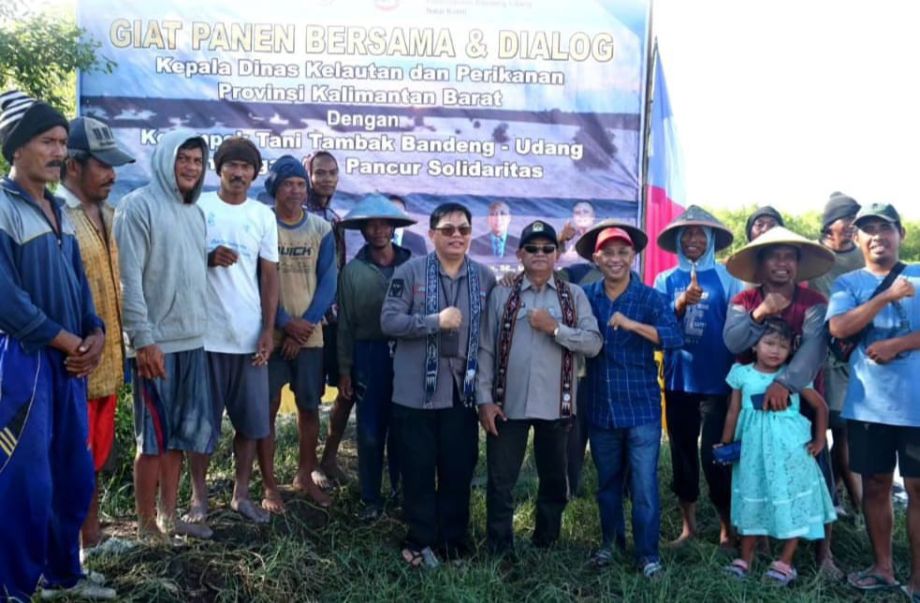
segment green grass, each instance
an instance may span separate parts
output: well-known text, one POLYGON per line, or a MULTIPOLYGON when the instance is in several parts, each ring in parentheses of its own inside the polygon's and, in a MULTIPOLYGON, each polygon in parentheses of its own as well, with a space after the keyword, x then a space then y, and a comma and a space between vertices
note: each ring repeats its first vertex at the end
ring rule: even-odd
MULTIPOLYGON (((89 567, 104 573, 125 601, 351 601, 362 603, 373 601, 544 601, 815 601, 862 600, 863 596, 842 585, 832 585, 815 576, 812 547, 803 543, 796 561, 801 577, 792 590, 782 591, 763 584, 758 577, 741 583, 723 576, 719 569, 730 560, 717 548, 718 528, 711 506, 703 499, 700 506, 701 539, 677 551, 662 547, 665 570, 660 581, 648 582, 634 569, 629 558, 619 558, 611 568, 598 573, 584 563, 598 542, 599 522, 594 497, 575 498, 566 509, 561 544, 549 551, 533 549, 528 539, 534 525, 535 470, 529 455, 516 494, 519 503, 515 519, 519 558, 516 564, 491 558, 484 549, 485 489, 473 489, 471 532, 478 548, 473 558, 431 571, 410 570, 401 562, 397 548, 405 531, 398 520, 390 518, 368 525, 356 521, 359 499, 356 483, 337 489, 333 508, 326 512, 291 494, 285 494, 289 513, 262 527, 241 521, 228 507, 232 484, 228 425, 209 477, 212 499, 213 541, 189 541, 178 546, 142 547, 120 557, 98 558, 89 567)), ((134 449, 129 403, 119 406, 117 445, 119 455, 106 479, 102 508, 109 531, 124 535, 133 533, 133 493, 131 483, 131 458, 134 449)), ((834 549, 839 565, 846 571, 864 568, 872 561, 867 538, 852 522, 836 523, 834 549)), ((661 451, 660 480, 663 500, 662 539, 668 542, 680 532, 680 522, 675 500, 669 489, 670 469, 666 442, 661 451)), ((296 428, 291 420, 279 420, 278 477, 289 484, 296 466, 296 428)), ((902 512, 898 512, 895 551, 898 578, 906 580, 910 561, 902 512)), ((346 466, 354 473, 356 464, 353 442, 346 440, 341 454, 346 466)), ((900 592, 864 597, 875 602, 904 600, 900 592)), ((586 465, 586 490, 593 493, 596 480, 590 461, 586 465)), ((179 506, 188 502, 188 481, 183 479, 179 506)), ((754 574, 759 577, 769 561, 762 558, 755 563, 754 574)), ((261 492, 257 472, 252 496, 261 492)), ((485 471, 481 460, 477 476, 485 471)))

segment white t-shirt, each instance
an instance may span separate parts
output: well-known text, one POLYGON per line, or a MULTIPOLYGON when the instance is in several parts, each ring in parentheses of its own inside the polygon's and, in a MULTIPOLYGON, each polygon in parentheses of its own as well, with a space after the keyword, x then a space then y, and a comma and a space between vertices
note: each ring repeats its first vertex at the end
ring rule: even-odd
POLYGON ((209 253, 220 245, 238 252, 238 261, 230 267, 208 267, 208 328, 205 338, 205 351, 240 354, 256 353, 258 340, 262 327, 262 310, 257 270, 259 258, 274 262, 279 262, 277 228, 274 214, 267 206, 250 198, 239 205, 231 205, 221 200, 216 192, 201 194, 198 204, 205 214, 207 229, 207 249, 209 253))

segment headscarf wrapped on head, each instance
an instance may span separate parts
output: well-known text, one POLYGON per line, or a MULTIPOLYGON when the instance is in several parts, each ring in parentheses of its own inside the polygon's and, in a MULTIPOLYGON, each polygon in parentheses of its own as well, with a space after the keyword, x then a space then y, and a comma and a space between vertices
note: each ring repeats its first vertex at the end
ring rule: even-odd
POLYGON ((283 181, 293 177, 302 178, 307 182, 307 187, 309 192, 309 178, 305 169, 302 163, 291 155, 283 155, 274 162, 269 170, 268 175, 264 183, 265 190, 273 199, 276 195, 277 189, 283 181))

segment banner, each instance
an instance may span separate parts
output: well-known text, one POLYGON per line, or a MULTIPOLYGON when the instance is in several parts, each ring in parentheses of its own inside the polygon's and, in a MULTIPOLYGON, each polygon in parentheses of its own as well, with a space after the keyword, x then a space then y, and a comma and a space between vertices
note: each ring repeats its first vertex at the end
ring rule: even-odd
MULTIPOLYGON (((474 214, 472 254, 478 259, 498 267, 514 265, 519 231, 534 218, 546 219, 560 229, 571 220, 579 231, 608 216, 636 222, 639 213, 642 109, 645 105, 650 0, 574 1, 563 5, 547 0, 314 0, 310 2, 181 2, 129 3, 113 0, 79 0, 78 21, 102 45, 98 52, 118 63, 112 73, 81 73, 79 91, 80 112, 109 122, 120 142, 138 158, 138 163, 121 169, 113 199, 147 182, 150 155, 161 133, 180 125, 204 134, 213 150, 226 135, 246 135, 259 146, 267 165, 285 153, 301 158, 323 149, 338 159, 341 179, 332 206, 342 215, 368 193, 400 194, 419 223, 411 229, 427 237, 429 211, 448 199, 466 204, 474 214)), ((219 181, 211 168, 204 187, 215 190, 219 181)), ((261 176, 250 191, 253 198, 264 192, 261 176)), ((568 263, 577 259, 572 248, 562 258, 568 263)))

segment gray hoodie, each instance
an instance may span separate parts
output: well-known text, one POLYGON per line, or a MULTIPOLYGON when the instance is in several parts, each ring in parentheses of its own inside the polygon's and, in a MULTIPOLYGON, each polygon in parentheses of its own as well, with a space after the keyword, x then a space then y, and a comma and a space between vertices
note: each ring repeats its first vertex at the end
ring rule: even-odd
MULTIPOLYGON (((205 216, 197 204, 205 174, 191 194, 192 203, 184 203, 175 176, 175 165, 178 149, 188 140, 199 137, 190 130, 176 130, 165 134, 154 151, 151 162, 152 173, 150 184, 126 195, 117 206, 114 222, 114 231, 119 248, 119 259, 123 293, 123 327, 134 350, 156 343, 164 353, 179 352, 203 347, 207 318, 207 269, 205 216)), ((207 169, 209 153, 203 139, 203 170, 207 169)))

